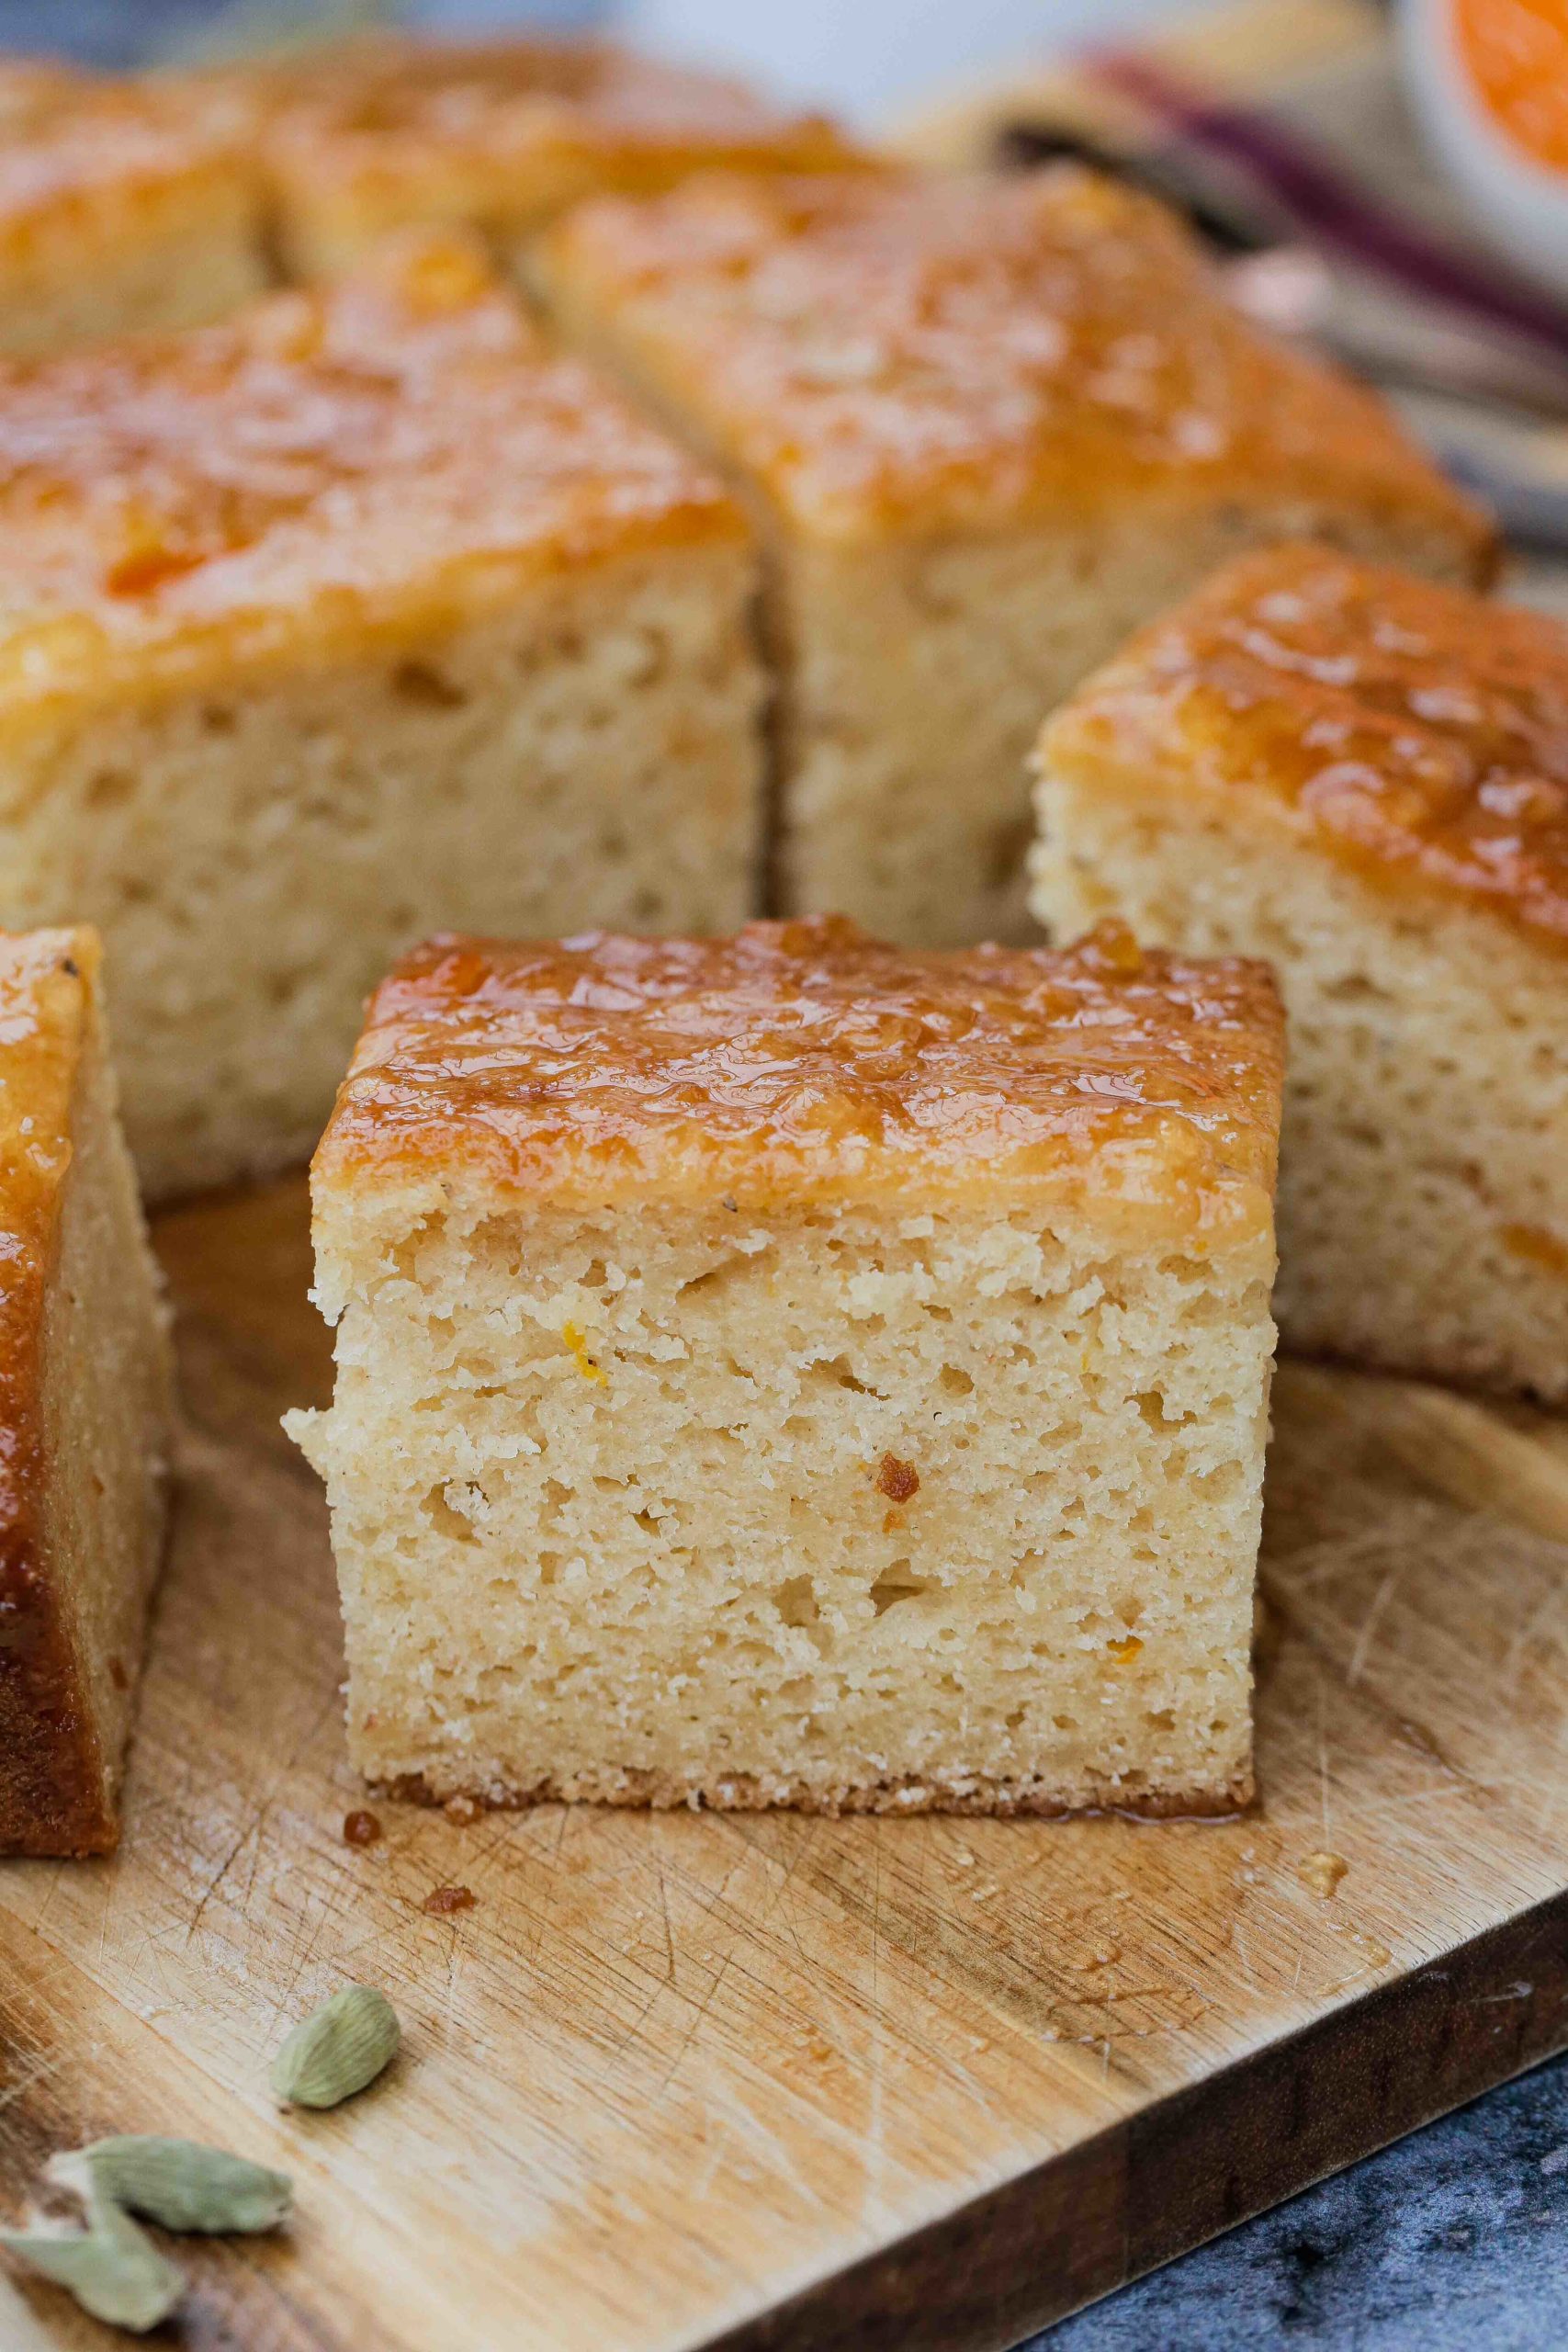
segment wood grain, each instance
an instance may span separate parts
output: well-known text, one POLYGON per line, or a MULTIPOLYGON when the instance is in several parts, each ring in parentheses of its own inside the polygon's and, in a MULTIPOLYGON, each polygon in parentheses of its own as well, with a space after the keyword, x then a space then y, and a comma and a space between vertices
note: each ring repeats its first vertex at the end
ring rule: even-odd
MULTIPOLYGON (((270 2352, 596 2352, 682 2347, 996 2347, 1568 2041, 1568 1777, 1563 1770, 1568 1607, 1568 1423, 1425 1388, 1297 1365, 1280 1374, 1259 1640, 1260 1806, 1229 1826, 604 1814, 551 1807, 474 1823, 382 1804, 383 1842, 352 1850, 340 1828, 360 1794, 343 1760, 337 1608, 320 1493, 276 1418, 327 1386, 326 1340, 310 1307, 303 1188, 294 1183, 168 1216, 158 1236, 176 1299, 188 1416, 177 1521, 132 1763, 128 1839, 112 1863, 6 1865, 0 1873, 0 2192, 15 2207, 51 2149, 109 2128, 192 2131, 293 2171, 299 2218, 277 2241, 194 2247, 192 2293, 174 2340, 270 2352), (350 1975, 384 1983, 406 2019, 406 2052, 376 2092, 332 2116, 280 2118, 265 2092, 265 2063, 292 2019, 350 1975), (446 1920, 422 1912, 424 1894, 450 1881, 472 1887, 476 1907, 446 1920), (1314 1892, 1309 1857, 1328 1850, 1348 1865, 1336 1895, 1314 1892)), ((17 2282, 36 2340, 86 2347, 114 2341, 44 2287, 17 2282)))

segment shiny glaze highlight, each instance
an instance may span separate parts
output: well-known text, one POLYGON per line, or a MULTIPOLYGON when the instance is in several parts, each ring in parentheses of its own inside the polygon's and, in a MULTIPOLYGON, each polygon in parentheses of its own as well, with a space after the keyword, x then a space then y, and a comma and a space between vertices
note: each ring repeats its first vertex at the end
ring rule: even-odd
POLYGON ((1375 398, 1325 368, 1260 335, 1228 304, 1194 243, 1165 208, 1119 184, 1071 165, 1019 176, 696 182, 650 206, 607 200, 578 210, 543 241, 540 267, 547 289, 591 334, 604 327, 661 390, 693 409, 717 449, 755 475, 800 527, 830 538, 874 535, 889 527, 1005 526, 1033 509, 1100 514, 1130 500, 1169 503, 1168 528, 1195 497, 1328 501, 1455 533, 1483 563, 1492 536, 1479 514, 1443 483, 1375 398))
POLYGON ((1092 778, 1098 787, 1232 801, 1238 817, 1256 809, 1388 888, 1417 887, 1492 910, 1543 942, 1568 948, 1568 631, 1554 620, 1304 546, 1252 556, 1223 570, 1182 608, 1143 632, 1046 727, 1043 760, 1092 778))
POLYGON ((840 917, 750 924, 732 940, 647 940, 596 933, 536 945, 444 938, 408 956, 380 987, 316 1164, 316 1188, 429 1184, 448 1197, 525 1193, 586 1204, 684 1196, 754 1207, 821 1199, 1055 1199, 1186 1232, 1225 1222, 1268 1224, 1280 1092, 1281 1018, 1271 979, 1260 965, 1141 955, 1125 932, 1110 926, 1066 952, 991 948, 919 954, 882 944, 840 917))

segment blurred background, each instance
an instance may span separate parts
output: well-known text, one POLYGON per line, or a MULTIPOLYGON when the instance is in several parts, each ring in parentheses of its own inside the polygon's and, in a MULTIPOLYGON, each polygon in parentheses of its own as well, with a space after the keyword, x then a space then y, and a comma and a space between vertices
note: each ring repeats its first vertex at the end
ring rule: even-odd
POLYGON ((1000 67, 1092 29, 1097 36, 1143 24, 1170 9, 1173 0, 0 0, 0 49, 68 51, 100 65, 117 66, 257 46, 276 39, 311 39, 378 21, 474 32, 507 28, 609 28, 669 53, 727 62, 784 93, 815 99, 868 121, 954 76, 1000 67))
POLYGON ((1238 303, 1272 330, 1309 337, 1386 390, 1453 474, 1493 504, 1520 550, 1551 558, 1551 570, 1518 584, 1568 609, 1568 0, 0 0, 0 50, 61 51, 105 68, 212 62, 280 45, 297 48, 384 26, 457 35, 602 31, 660 55, 734 72, 776 100, 814 104, 931 164, 1017 165, 1067 153, 1127 175, 1178 205, 1215 250, 1238 303))

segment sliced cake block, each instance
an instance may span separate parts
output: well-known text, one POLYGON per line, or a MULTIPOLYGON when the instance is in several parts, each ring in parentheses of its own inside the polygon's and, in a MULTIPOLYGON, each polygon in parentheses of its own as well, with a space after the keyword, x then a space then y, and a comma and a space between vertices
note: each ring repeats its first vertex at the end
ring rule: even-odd
POLYGON ((197 121, 149 85, 94 79, 35 61, 0 59, 0 353, 36 356, 127 333, 178 328, 217 319, 260 290, 265 281, 262 181, 255 163, 220 124, 197 121))
POLYGON ((1250 1792, 1249 1652, 1269 1371, 1281 1018, 1261 967, 1145 956, 1114 927, 1069 951, 899 952, 836 920, 751 924, 732 940, 656 942, 596 933, 541 946, 441 940, 411 956, 380 989, 313 1170, 318 1298, 337 1329, 334 1404, 289 1424, 327 1482, 346 1623, 350 1753, 370 1778, 430 1799, 1041 1813, 1106 1804, 1166 1814, 1233 1808, 1250 1792))
POLYGON ((623 368, 696 443, 733 469, 763 516, 773 552, 773 633, 785 671, 780 716, 785 907, 842 911, 917 944, 1032 934, 1025 910, 1029 752, 1043 713, 1129 632, 1239 548, 1306 533, 1461 580, 1488 563, 1488 527, 1414 449, 1376 399, 1310 359, 1266 341, 1228 307, 1186 232, 1156 203, 1077 168, 1013 177, 759 183, 708 179, 649 204, 608 200, 580 209, 541 241, 537 281, 569 331, 623 368))
POLYGON ((1281 1268, 1275 1309, 1288 1341, 1369 1363, 1568 1396, 1568 634, 1555 622, 1306 547, 1238 562, 1135 641, 1050 722, 1043 738, 1035 905, 1063 936, 1114 910, 1145 940, 1200 954, 1238 951, 1269 957, 1278 970, 1292 1031, 1280 1210, 1281 1268))
POLYGON ((722 485, 575 362, 554 356, 465 243, 419 236, 326 293, 276 296, 226 325, 0 372, 0 920, 20 926, 79 913, 102 928, 116 977, 117 1035, 128 1128, 146 1188, 159 1195, 305 1159, 320 1134, 371 985, 400 949, 440 924, 728 928, 747 911, 758 821, 760 673, 748 622, 755 564, 742 513, 722 485))
POLYGON ((699 167, 799 172, 844 167, 855 152, 824 119, 777 112, 738 84, 595 42, 517 40, 437 42, 382 34, 346 41, 323 51, 193 77, 178 86, 219 129, 248 137, 267 175, 278 254, 290 274, 308 278, 344 269, 388 229, 417 225, 463 226, 486 234, 505 255, 568 206, 594 192, 660 192, 699 167))
POLYGON ((149 1600, 161 1557, 171 1403, 170 1364, 158 1287, 118 1120, 98 988, 99 944, 90 929, 0 935, 0 1855, 66 1856, 107 1851, 118 1838, 118 1796, 149 1600))

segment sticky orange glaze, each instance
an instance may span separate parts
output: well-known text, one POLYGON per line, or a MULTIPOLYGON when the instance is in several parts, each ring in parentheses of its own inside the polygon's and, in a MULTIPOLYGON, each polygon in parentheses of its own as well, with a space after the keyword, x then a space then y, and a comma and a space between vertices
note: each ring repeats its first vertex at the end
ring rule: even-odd
POLYGON ((19 935, 0 934, 0 1851, 96 1850, 114 1841, 112 1825, 103 1815, 101 1777, 71 1639, 40 1550, 42 1331, 45 1298, 58 1247, 62 1192, 71 1156, 71 1101, 86 1034, 99 950, 90 931, 51 930, 19 935))
POLYGON ((1371 393, 1255 332, 1224 300, 1195 244, 1164 207, 1077 166, 1012 176, 696 182, 651 205, 607 200, 579 209, 544 239, 539 272, 564 315, 617 347, 804 527, 830 537, 904 526, 1005 526, 1032 509, 1100 514, 1129 499, 1169 502, 1168 528, 1187 500, 1219 495, 1341 502, 1363 515, 1424 519, 1479 561, 1491 538, 1479 515, 1442 482, 1371 393))
POLYGON ((182 674, 242 660, 457 617, 515 595, 518 579, 646 546, 743 535, 740 514, 718 483, 576 362, 552 355, 468 245, 451 237, 412 234, 331 291, 277 295, 219 327, 0 368, 0 524, 6 552, 0 589, 0 713, 54 690, 147 692, 161 662, 182 674))
POLYGON ((1218 572, 1187 605, 1147 629, 1078 693, 1044 731, 1043 759, 1111 788, 1266 799, 1300 834, 1384 884, 1420 883, 1505 914, 1539 938, 1568 947, 1568 631, 1553 620, 1311 548, 1289 548, 1246 559, 1218 572))
POLYGON ((515 40, 434 43, 390 36, 348 41, 306 61, 233 69, 185 85, 216 104, 216 120, 247 127, 278 177, 287 203, 357 208, 367 227, 378 212, 389 219, 467 219, 486 227, 525 226, 590 192, 659 190, 700 165, 811 171, 843 165, 854 151, 823 119, 767 107, 741 85, 592 42, 515 40))
POLYGON ((1557 170, 1568 169, 1568 11, 1560 0, 1453 0, 1455 28, 1460 53, 1476 94, 1499 129, 1530 157, 1557 170))
POLYGON ((1271 978, 1261 966, 1130 954, 1124 932, 1098 933, 1066 953, 991 948, 920 955, 879 944, 840 917, 750 924, 732 940, 646 940, 596 933, 539 945, 441 939, 412 954, 381 986, 316 1162, 318 1199, 335 1187, 429 1177, 448 1189, 517 1192, 594 1204, 686 1195, 755 1206, 819 1197, 1071 1194, 1113 1222, 1120 1209, 1192 1232, 1212 1222, 1267 1227, 1280 1089, 1281 1019, 1271 978))

